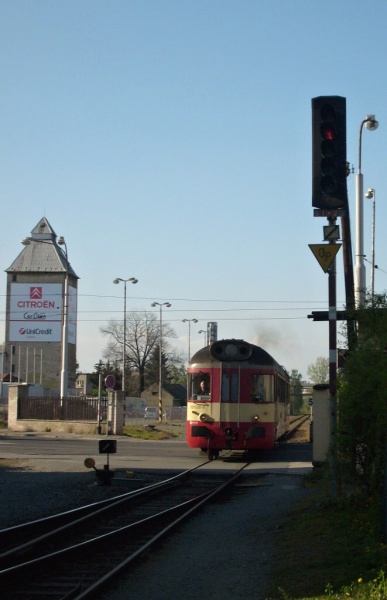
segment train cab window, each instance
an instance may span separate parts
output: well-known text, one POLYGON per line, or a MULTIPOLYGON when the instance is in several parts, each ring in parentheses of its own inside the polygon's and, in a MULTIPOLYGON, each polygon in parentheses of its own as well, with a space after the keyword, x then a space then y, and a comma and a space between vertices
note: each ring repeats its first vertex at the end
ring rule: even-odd
POLYGON ((252 402, 268 402, 272 401, 273 397, 273 378, 271 375, 253 374, 250 380, 250 394, 252 402))
POLYGON ((196 373, 190 375, 190 383, 191 397, 194 399, 210 399, 210 391, 211 387, 210 375, 206 373, 196 373))

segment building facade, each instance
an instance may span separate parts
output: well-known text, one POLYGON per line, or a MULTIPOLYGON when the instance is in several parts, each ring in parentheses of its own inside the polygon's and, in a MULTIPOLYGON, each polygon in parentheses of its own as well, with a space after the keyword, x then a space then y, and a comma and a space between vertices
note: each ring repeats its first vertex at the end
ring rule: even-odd
POLYGON ((58 391, 62 395, 75 394, 77 313, 77 301, 78 277, 69 263, 66 244, 63 237, 58 238, 45 216, 39 222, 28 237, 22 240, 24 248, 6 271, 7 276, 6 326, 3 359, 3 376, 8 376, 22 383, 39 384, 54 393, 58 391))

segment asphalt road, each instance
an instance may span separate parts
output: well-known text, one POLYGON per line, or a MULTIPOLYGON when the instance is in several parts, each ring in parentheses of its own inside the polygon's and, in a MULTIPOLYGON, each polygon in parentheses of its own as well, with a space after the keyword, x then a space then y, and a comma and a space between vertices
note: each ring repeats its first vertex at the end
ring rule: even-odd
MULTIPOLYGON (((73 435, 59 437, 42 433, 19 433, 5 432, 0 435, 0 458, 12 460, 27 461, 31 468, 42 471, 85 471, 84 460, 88 457, 94 458, 97 468, 102 468, 107 462, 112 470, 145 470, 149 469, 178 470, 190 468, 200 464, 206 459, 206 455, 198 450, 189 448, 184 440, 145 441, 123 436, 92 436, 87 438, 73 435), (117 441, 117 454, 99 454, 99 441, 112 439, 117 441)), ((312 469, 312 445, 307 443, 283 443, 273 450, 260 453, 256 460, 248 469, 263 472, 304 474, 312 469)), ((239 458, 239 454, 233 458, 228 457, 227 462, 221 457, 209 464, 207 468, 213 470, 233 470, 239 458)))

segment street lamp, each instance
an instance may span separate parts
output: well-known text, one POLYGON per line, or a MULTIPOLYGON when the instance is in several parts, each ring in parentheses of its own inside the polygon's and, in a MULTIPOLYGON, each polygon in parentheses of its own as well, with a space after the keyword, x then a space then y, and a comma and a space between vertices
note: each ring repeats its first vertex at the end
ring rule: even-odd
POLYGON ((162 410, 163 412, 162 405, 162 308, 164 305, 167 309, 172 306, 171 303, 167 302, 162 303, 154 302, 150 305, 153 307, 159 306, 160 315, 159 336, 159 396, 158 400, 159 406, 159 422, 162 422, 162 410))
POLYGON ((199 334, 203 333, 204 339, 204 346, 208 345, 206 343, 206 333, 207 333, 206 331, 201 329, 201 330, 198 331, 199 334))
MULTIPOLYGON (((64 250, 61 249, 66 264, 64 289, 63 298, 63 312, 62 335, 62 348, 61 367, 60 390, 60 406, 63 407, 63 399, 68 395, 68 304, 69 264, 67 247, 64 236, 60 236, 57 240, 57 244, 64 246, 64 250)), ((48 240, 30 237, 27 237, 21 240, 21 243, 26 246, 33 242, 55 245, 52 241, 48 240)))
POLYGON ((371 279, 370 277, 371 285, 371 302, 373 307, 374 299, 374 287, 375 265, 375 214, 376 194, 375 189, 369 188, 364 196, 368 199, 372 199, 373 202, 372 207, 372 235, 371 258, 371 279))
POLYGON ((196 323, 199 321, 195 318, 193 319, 183 319, 182 321, 183 323, 188 322, 188 364, 190 361, 190 341, 191 333, 190 335, 191 329, 191 321, 192 323, 196 323))
POLYGON ((127 279, 117 278, 113 280, 113 284, 118 284, 123 281, 124 285, 124 321, 123 344, 123 358, 122 377, 122 381, 121 386, 122 392, 125 392, 126 365, 126 297, 127 299, 126 290, 126 286, 127 282, 131 282, 132 284, 136 284, 139 280, 133 277, 127 279))
POLYGON ((366 282, 365 280, 364 247, 363 207, 363 175, 361 171, 361 147, 363 126, 372 131, 378 128, 379 123, 375 119, 375 115, 367 115, 365 119, 361 122, 359 134, 358 153, 358 172, 356 176, 356 246, 355 269, 355 304, 357 308, 364 303, 366 282))
POLYGON ((64 254, 66 262, 66 269, 64 291, 63 325, 62 346, 62 362, 61 377, 60 400, 61 407, 63 404, 63 399, 67 396, 68 390, 68 288, 69 266, 67 246, 64 237, 60 236, 57 241, 59 245, 64 246, 64 254))

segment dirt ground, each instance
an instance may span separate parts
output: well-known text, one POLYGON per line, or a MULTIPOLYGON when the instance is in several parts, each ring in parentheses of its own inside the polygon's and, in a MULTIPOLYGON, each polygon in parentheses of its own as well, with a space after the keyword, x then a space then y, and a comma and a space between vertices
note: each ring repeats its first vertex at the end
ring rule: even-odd
POLYGON ((310 420, 308 419, 302 423, 290 436, 288 440, 291 443, 300 443, 305 442, 309 443, 311 441, 310 436, 311 438, 310 431, 310 420))

